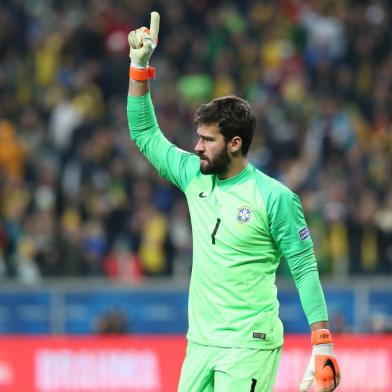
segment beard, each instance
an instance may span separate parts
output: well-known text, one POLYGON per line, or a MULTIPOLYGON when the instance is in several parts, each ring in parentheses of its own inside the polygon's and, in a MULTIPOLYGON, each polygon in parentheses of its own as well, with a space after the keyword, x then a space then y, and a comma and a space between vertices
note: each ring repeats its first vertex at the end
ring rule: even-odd
POLYGON ((229 155, 225 146, 214 158, 210 159, 205 157, 202 159, 199 155, 200 160, 200 170, 202 174, 214 174, 219 175, 223 174, 227 172, 230 164, 231 163, 231 159, 229 155))

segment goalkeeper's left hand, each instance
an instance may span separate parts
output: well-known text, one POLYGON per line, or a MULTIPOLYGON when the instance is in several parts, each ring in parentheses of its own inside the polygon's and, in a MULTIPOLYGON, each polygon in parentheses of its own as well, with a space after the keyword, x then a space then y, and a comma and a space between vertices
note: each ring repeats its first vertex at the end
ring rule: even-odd
POLYGON ((336 389, 340 381, 340 371, 333 350, 333 342, 330 331, 327 329, 320 329, 312 331, 312 345, 313 345, 311 358, 301 382, 299 390, 302 392, 308 391, 314 380, 315 384, 315 392, 330 392, 336 389))

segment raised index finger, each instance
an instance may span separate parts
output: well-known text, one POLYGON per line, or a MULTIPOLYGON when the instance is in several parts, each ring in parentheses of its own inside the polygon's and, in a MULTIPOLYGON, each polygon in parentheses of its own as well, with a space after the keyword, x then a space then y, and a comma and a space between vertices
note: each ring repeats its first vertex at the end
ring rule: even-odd
POLYGON ((158 38, 159 27, 160 21, 160 16, 158 12, 154 11, 152 13, 151 11, 150 30, 149 28, 150 32, 149 33, 153 43, 156 43, 158 38))

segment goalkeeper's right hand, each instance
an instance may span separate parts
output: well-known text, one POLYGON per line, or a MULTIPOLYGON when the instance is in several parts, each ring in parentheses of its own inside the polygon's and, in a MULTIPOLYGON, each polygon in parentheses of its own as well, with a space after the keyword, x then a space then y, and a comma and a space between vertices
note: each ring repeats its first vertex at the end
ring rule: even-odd
POLYGON ((154 77, 154 71, 153 67, 149 67, 149 61, 152 54, 158 43, 158 34, 159 30, 160 16, 158 12, 151 12, 150 28, 142 27, 129 33, 128 40, 130 47, 129 56, 131 60, 130 75, 132 79, 139 80, 146 80, 150 77, 154 77))

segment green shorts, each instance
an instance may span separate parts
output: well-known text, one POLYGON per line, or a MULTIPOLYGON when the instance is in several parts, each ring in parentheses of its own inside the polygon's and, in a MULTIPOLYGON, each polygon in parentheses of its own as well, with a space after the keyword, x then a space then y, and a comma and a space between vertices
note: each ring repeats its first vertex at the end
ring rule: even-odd
POLYGON ((186 355, 182 368, 178 392, 271 392, 274 384, 282 350, 282 347, 270 350, 262 350, 243 348, 228 348, 205 346, 189 342, 188 343, 186 355))

